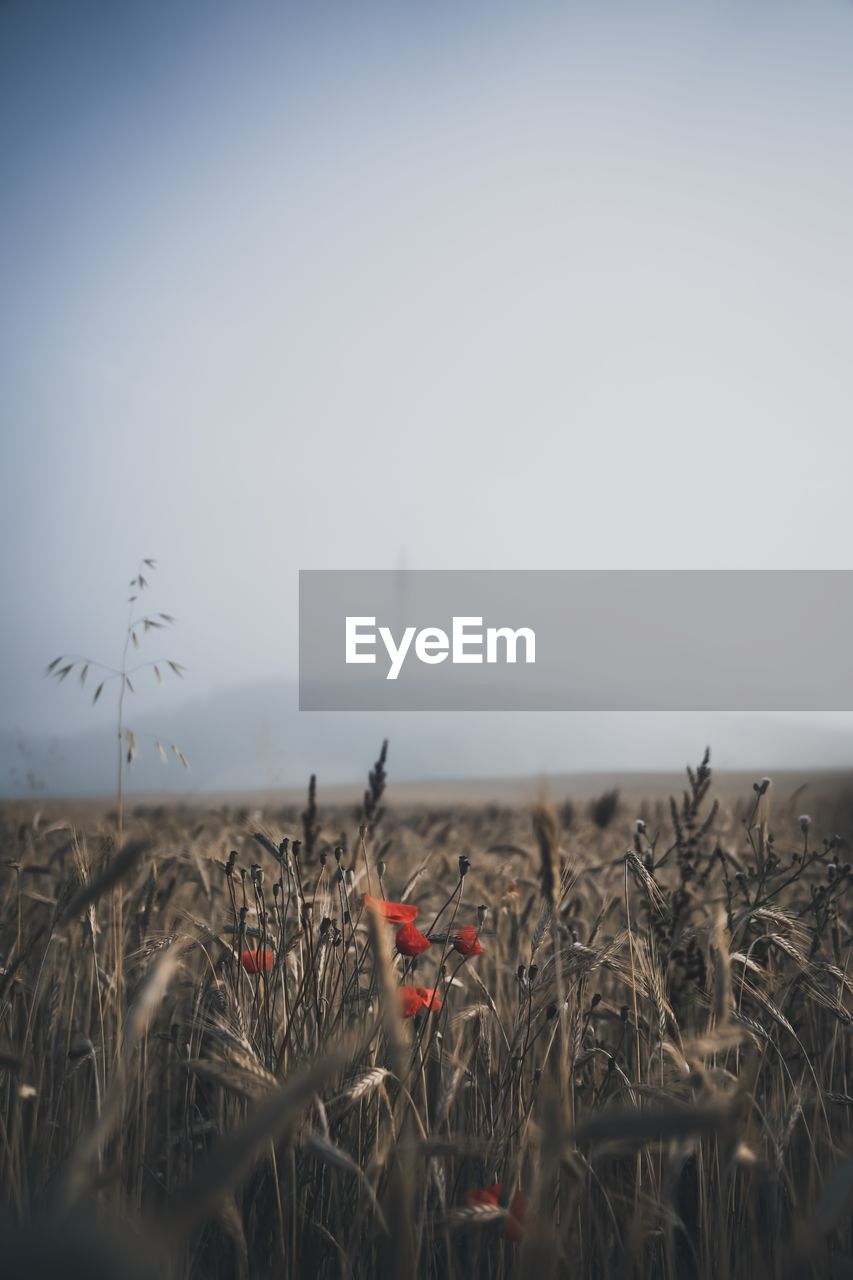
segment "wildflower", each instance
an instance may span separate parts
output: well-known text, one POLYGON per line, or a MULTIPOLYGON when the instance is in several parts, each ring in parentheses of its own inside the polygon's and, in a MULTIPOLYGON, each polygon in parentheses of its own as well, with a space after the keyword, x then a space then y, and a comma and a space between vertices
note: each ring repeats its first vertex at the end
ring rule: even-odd
POLYGON ((401 954, 410 957, 415 957, 430 947, 431 943, 429 938, 422 934, 413 923, 403 923, 397 932, 395 941, 397 949, 401 954))
POLYGON ((398 924, 410 923, 417 917, 419 910, 416 906, 400 903, 391 902, 366 894, 364 900, 365 906, 374 909, 388 922, 398 924))
POLYGON ((422 996, 418 990, 410 986, 404 985, 399 988, 400 994, 402 1016, 407 1019, 413 1017, 423 1007, 424 1001, 422 996))
POLYGON ((428 988, 420 986, 415 989, 417 993, 421 998, 423 1007, 432 1011, 437 1012, 442 1008, 443 1002, 442 998, 439 996, 437 988, 428 988))
MULTIPOLYGON (((503 1230, 504 1237, 515 1244, 522 1239, 526 1207, 526 1198, 520 1189, 516 1189, 507 1207, 507 1214, 503 1230)), ((495 1183, 487 1187, 471 1189, 465 1192, 465 1199, 468 1206, 487 1205, 499 1206, 501 1201, 506 1198, 507 1192, 503 1184, 495 1183)))
POLYGON ((474 926, 468 925, 459 930, 454 936, 452 944, 457 953, 464 956, 473 956, 483 954, 483 949, 478 938, 478 932, 474 926))
POLYGON ((274 953, 269 949, 261 950, 244 950, 241 956, 241 962, 245 971, 250 974, 268 973, 272 968, 274 960, 274 953))

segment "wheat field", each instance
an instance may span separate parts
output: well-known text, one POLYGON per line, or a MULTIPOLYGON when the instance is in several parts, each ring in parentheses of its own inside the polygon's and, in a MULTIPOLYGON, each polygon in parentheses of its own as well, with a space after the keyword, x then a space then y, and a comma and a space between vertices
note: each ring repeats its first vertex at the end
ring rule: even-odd
POLYGON ((0 1185, 4 1274, 54 1277, 493 1277, 800 1277, 853 1275, 853 1186, 850 931, 850 791, 840 783, 819 796, 758 780, 741 794, 717 795, 708 757, 686 773, 682 793, 626 803, 615 786, 590 802, 544 796, 537 804, 395 803, 382 748, 359 807, 326 804, 312 781, 307 803, 251 810, 233 805, 141 805, 126 816, 119 842, 114 814, 94 805, 70 818, 18 804, 3 808, 0 938, 0 1185))

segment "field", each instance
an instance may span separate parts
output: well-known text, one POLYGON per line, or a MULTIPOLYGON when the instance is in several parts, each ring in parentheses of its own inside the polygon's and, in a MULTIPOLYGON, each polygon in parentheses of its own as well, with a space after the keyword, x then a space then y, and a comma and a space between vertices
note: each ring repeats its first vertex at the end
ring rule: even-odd
POLYGON ((395 795, 382 754, 358 804, 311 790, 307 803, 141 804, 118 822, 107 806, 6 806, 0 819, 0 1186, 4 1274, 40 1277, 458 1277, 813 1277, 853 1275, 853 1073, 850 903, 853 790, 843 779, 715 782, 707 760, 687 771, 670 804, 667 784, 612 779, 609 791, 564 787, 527 805, 508 787, 502 800, 485 800, 476 787, 395 795))

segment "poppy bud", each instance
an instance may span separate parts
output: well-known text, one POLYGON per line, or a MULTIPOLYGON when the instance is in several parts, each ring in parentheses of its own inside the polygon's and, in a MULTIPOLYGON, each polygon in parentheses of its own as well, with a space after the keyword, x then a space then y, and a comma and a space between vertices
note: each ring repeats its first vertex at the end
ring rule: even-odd
MULTIPOLYGON (((73 1059, 77 1059, 85 1057, 94 1052, 91 1041, 79 1031, 72 1036, 68 1051, 69 1058, 73 1059)), ((175 1039, 177 1035, 177 1024, 172 1024, 172 1038, 175 1039)))
POLYGON ((637 819, 635 825, 636 830, 637 834, 641 834, 645 832, 646 828, 646 824, 644 820, 640 819, 637 819))
POLYGON ((809 830, 811 823, 811 817, 807 814, 800 815, 798 820, 800 828, 804 833, 809 830))
POLYGON ((279 854, 281 858, 285 858, 288 852, 289 842, 289 838, 284 837, 279 844, 279 854))
POLYGON ((301 841, 295 839, 292 844, 292 854, 294 859, 298 860, 301 852, 301 841))
POLYGON ((601 1001, 602 997, 600 993, 597 992, 592 996, 590 1004, 590 1009, 592 1010, 596 1008, 601 1001))
POLYGON ((484 905, 480 905, 477 910, 478 927, 482 928, 485 922, 488 912, 488 907, 484 905))
POLYGON ((528 972, 530 982, 533 983, 538 973, 538 967, 535 963, 530 965, 528 972))
POLYGON ((464 878, 470 869, 470 861, 466 855, 460 855, 459 860, 459 868, 460 878, 464 878))
POLYGON ((519 981, 522 982, 524 981, 526 973, 526 965, 520 964, 517 970, 517 976, 519 981))
POLYGON ((376 863, 377 874, 381 880, 384 876, 386 871, 386 863, 381 860, 376 863))

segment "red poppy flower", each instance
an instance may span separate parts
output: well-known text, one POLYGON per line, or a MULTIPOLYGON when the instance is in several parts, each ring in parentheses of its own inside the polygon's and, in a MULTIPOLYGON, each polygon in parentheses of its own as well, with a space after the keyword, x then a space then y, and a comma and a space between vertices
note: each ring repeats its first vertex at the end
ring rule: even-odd
POLYGON ((417 917, 419 910, 416 906, 400 903, 389 902, 366 894, 364 898, 365 907, 374 909, 388 922, 398 924, 410 923, 417 917))
POLYGON ((424 1003, 423 998, 417 989, 406 985, 399 987, 400 995, 402 1016, 407 1019, 413 1016, 422 1008, 424 1003))
POLYGON ((427 1009, 437 1013, 442 1007, 443 1001, 436 988, 428 988, 420 986, 415 989, 422 999, 423 1006, 427 1009))
POLYGON ((419 931, 413 923, 404 923, 398 930, 395 938, 397 950, 403 955, 410 957, 415 957, 430 947, 431 943, 429 939, 419 931))
MULTIPOLYGON (((522 1237, 526 1212, 526 1198, 519 1188, 517 1189, 506 1207, 507 1211, 503 1232, 505 1238, 515 1243, 519 1242, 522 1237)), ((485 1205, 498 1206, 507 1193, 503 1184, 495 1183, 488 1187, 471 1189, 465 1192, 465 1199, 468 1206, 485 1205)))
POLYGON ((459 930, 454 936, 452 946, 459 954, 467 957, 483 954, 483 948, 479 941, 478 932, 474 926, 468 925, 459 930))
POLYGON ((274 960, 274 953, 269 949, 244 951, 241 956, 241 962, 245 971, 250 974, 267 973, 271 970, 274 960))

